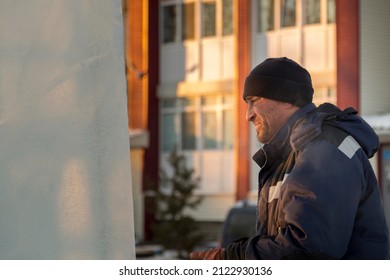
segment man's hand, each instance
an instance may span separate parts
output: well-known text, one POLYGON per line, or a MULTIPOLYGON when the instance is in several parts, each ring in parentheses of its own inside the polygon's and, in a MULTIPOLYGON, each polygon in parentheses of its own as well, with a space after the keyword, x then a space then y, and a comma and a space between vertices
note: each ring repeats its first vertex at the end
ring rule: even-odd
POLYGON ((224 249, 222 248, 214 248, 206 251, 194 252, 193 251, 190 255, 190 259, 193 260, 221 260, 225 259, 223 257, 224 249))

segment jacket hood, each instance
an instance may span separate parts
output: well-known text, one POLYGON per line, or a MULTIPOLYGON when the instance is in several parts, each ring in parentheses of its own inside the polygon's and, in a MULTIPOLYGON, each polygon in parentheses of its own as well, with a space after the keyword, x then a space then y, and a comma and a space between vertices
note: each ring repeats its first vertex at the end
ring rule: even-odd
POLYGON ((379 138, 372 128, 364 119, 357 115, 357 112, 354 108, 350 107, 342 111, 334 105, 329 103, 324 103, 307 114, 297 122, 292 131, 290 141, 294 150, 300 150, 301 147, 309 141, 320 134, 322 125, 328 125, 333 126, 344 131, 353 137, 359 144, 369 159, 376 153, 379 148, 379 138))

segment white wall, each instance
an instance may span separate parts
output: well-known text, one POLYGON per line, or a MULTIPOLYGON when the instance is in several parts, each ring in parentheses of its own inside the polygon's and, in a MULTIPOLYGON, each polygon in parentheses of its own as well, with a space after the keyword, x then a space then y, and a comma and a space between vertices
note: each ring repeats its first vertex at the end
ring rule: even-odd
MULTIPOLYGON (((387 123, 386 116, 390 111, 390 102, 389 95, 390 81, 389 77, 390 69, 390 62, 389 58, 390 46, 390 19, 388 12, 390 9, 390 2, 387 0, 366 1, 360 0, 360 64, 361 78, 360 113, 365 116, 378 115, 373 120, 377 119, 379 123, 373 123, 377 130, 386 130, 387 123)), ((382 186, 382 195, 387 222, 390 227, 390 190, 386 185, 388 180, 387 161, 384 157, 389 136, 387 133, 380 133, 381 145, 383 150, 377 155, 381 157, 382 165, 378 166, 378 164, 374 165, 374 170, 378 172, 379 167, 382 175, 379 181, 382 186)), ((378 163, 378 159, 374 162, 378 163)))
POLYGON ((0 215, 0 259, 135 259, 128 129, 125 86, 121 0, 109 1, 47 0, 25 1, 3 0, 0 5, 0 215))
POLYGON ((390 7, 390 2, 386 0, 364 1, 360 0, 360 42, 361 46, 360 55, 361 87, 360 113, 364 115, 382 114, 390 112, 390 102, 389 95, 390 81, 389 77, 390 69, 390 62, 389 58, 390 46, 390 19, 389 15, 390 7))

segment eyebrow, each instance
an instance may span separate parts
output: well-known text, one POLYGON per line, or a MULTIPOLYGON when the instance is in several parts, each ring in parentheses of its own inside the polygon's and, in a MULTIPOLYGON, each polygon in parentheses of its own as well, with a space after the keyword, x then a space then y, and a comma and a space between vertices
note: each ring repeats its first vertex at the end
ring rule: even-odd
POLYGON ((254 96, 246 96, 245 99, 246 102, 250 101, 254 96))
POLYGON ((256 99, 254 101, 259 100, 257 99, 261 99, 264 97, 258 96, 248 96, 245 98, 245 102, 253 101, 253 99, 256 99))

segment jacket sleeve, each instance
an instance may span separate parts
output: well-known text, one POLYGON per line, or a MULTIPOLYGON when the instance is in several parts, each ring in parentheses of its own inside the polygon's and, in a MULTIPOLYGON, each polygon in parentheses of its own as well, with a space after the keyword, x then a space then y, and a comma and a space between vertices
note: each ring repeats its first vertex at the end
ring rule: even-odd
POLYGON ((242 238, 235 241, 234 241, 226 247, 223 255, 223 259, 228 260, 241 260, 245 259, 245 254, 248 243, 249 238, 242 238))
POLYGON ((256 236, 248 240, 245 253, 245 259, 293 259, 318 258, 322 259, 333 258, 341 259, 347 251, 359 205, 365 191, 365 172, 362 162, 362 157, 366 157, 361 150, 356 150, 351 154, 347 154, 341 150, 332 141, 317 138, 297 154, 295 165, 281 187, 277 209, 275 220, 278 231, 274 236, 268 236, 264 237, 256 236))

